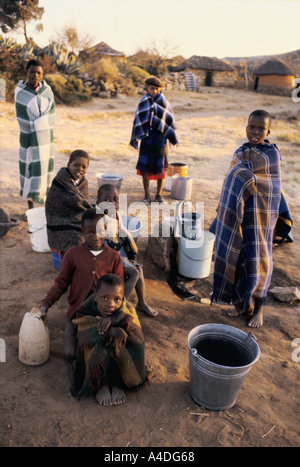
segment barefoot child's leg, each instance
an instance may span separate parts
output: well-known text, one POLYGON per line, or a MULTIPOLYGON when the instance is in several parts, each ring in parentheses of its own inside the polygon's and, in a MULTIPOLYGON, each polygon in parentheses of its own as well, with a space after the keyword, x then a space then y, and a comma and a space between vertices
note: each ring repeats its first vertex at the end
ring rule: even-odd
POLYGON ((111 393, 109 387, 107 384, 105 384, 98 389, 96 393, 96 399, 100 405, 109 406, 113 405, 112 404, 112 402, 111 393))
POLYGON ((249 328, 250 327, 257 328, 262 326, 263 324, 263 309, 262 305, 259 300, 256 299, 255 302, 254 311, 252 316, 248 323, 249 328))
POLYGON ((125 392, 120 388, 114 385, 113 387, 112 385, 112 390, 111 395, 112 405, 119 405, 123 403, 125 403, 126 399, 125 392))

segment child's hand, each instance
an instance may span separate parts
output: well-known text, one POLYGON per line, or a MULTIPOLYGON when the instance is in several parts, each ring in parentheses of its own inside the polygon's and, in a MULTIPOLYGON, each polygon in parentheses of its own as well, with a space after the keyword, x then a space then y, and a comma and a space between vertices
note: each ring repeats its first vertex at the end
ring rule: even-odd
POLYGON ((40 306, 39 309, 39 314, 36 316, 40 319, 44 320, 46 318, 48 309, 46 306, 40 306))
POLYGON ((127 339, 127 334, 122 328, 118 327, 111 327, 108 334, 107 345, 112 345, 115 349, 116 355, 118 355, 121 347, 125 347, 127 339))
POLYGON ((99 321, 98 326, 97 324, 97 329, 99 334, 104 334, 109 328, 110 327, 112 318, 110 317, 101 317, 97 316, 97 318, 99 321))

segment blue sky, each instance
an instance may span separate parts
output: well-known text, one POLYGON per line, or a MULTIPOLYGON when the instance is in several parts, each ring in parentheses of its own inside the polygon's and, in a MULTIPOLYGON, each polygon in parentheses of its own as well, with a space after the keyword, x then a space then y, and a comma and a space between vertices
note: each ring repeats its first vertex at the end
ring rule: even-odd
MULTIPOLYGON (((113 48, 123 52, 127 55, 133 54, 140 48, 145 49, 154 43, 161 53, 166 53, 171 56, 180 54, 187 58, 193 55, 203 55, 221 58, 228 56, 251 56, 283 53, 300 48, 300 1, 296 0, 220 0, 216 1, 212 0, 40 0, 39 5, 46 9, 41 21, 45 30, 41 33, 35 33, 32 25, 28 31, 39 45, 44 46, 66 25, 74 25, 81 34, 89 34, 95 38, 94 44, 103 41, 107 43, 113 48)), ((22 42, 22 37, 19 33, 17 40, 22 42)))

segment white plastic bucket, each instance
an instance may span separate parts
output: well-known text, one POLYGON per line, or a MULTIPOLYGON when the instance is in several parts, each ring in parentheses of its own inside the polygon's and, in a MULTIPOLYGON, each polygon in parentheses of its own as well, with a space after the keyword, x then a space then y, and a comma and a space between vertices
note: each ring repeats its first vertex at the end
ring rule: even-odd
POLYGON ((30 234, 31 245, 33 250, 39 252, 49 252, 50 250, 48 242, 47 233, 46 222, 45 207, 38 207, 40 208, 35 208, 27 210, 26 214, 28 222, 28 231, 30 234))
POLYGON ((252 333, 247 334, 237 328, 226 325, 214 323, 200 325, 191 330, 188 336, 189 357, 190 371, 190 394, 195 403, 208 409, 215 410, 225 410, 233 406, 244 381, 253 364, 259 359, 260 353, 260 349, 252 333))
POLYGON ((196 213, 189 210, 182 212, 184 206, 190 209, 190 203, 184 203, 181 201, 176 204, 175 214, 174 235, 176 237, 182 236, 194 240, 199 240, 202 235, 202 217, 200 213, 196 213))
POLYGON ((49 359, 50 351, 50 341, 49 330, 44 320, 39 319, 37 315, 39 311, 38 308, 32 308, 31 312, 25 313, 19 332, 19 347, 18 358, 23 364, 34 366, 43 364, 49 359))
POLYGON ((123 179, 123 175, 116 173, 97 173, 96 176, 97 178, 98 188, 103 185, 106 184, 111 184, 117 186, 118 190, 120 190, 122 181, 123 179))
POLYGON ((139 235, 143 225, 141 221, 137 217, 129 216, 121 216, 122 222, 124 226, 131 234, 134 239, 137 239, 139 235))
POLYGON ((195 279, 200 278, 204 278, 209 277, 211 265, 215 235, 207 231, 203 231, 202 237, 198 240, 192 240, 184 237, 180 237, 178 263, 178 271, 182 276, 195 279))

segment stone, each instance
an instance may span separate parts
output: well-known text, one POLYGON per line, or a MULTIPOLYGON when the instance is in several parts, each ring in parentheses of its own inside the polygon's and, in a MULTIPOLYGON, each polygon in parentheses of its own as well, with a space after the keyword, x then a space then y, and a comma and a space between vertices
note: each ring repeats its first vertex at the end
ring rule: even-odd
POLYGON ((296 302, 300 300, 300 292, 298 288, 296 287, 284 287, 276 286, 270 289, 269 288, 269 292, 277 299, 282 302, 288 303, 291 304, 296 302))

